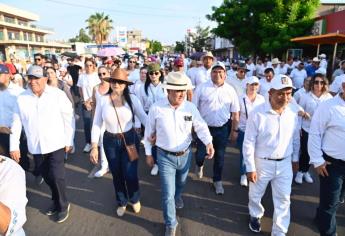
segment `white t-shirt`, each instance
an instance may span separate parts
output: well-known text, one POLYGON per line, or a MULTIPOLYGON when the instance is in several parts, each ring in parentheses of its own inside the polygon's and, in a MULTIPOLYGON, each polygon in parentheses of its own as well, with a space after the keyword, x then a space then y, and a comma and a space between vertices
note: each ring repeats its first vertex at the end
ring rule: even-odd
POLYGON ((294 87, 298 89, 303 87, 304 80, 307 78, 307 74, 305 70, 305 69, 300 70, 296 68, 292 70, 290 76, 292 80, 294 87))
POLYGON ((97 85, 101 83, 101 82, 96 72, 89 74, 83 73, 79 75, 79 77, 77 85, 79 87, 82 89, 84 101, 86 101, 92 97, 93 92, 93 88, 97 85))

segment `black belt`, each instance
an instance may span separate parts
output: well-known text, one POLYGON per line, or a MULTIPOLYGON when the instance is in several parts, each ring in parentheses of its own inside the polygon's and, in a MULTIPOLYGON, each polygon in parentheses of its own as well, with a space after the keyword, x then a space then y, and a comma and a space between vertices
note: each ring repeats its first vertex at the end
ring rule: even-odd
POLYGON ((223 124, 223 125, 218 127, 212 126, 207 126, 211 129, 218 129, 223 128, 230 125, 231 124, 231 120, 229 119, 228 121, 223 124))
POLYGON ((326 152, 323 152, 323 156, 325 160, 332 163, 333 164, 345 165, 345 161, 338 159, 333 158, 325 153, 326 152))
POLYGON ((178 157, 183 155, 189 150, 190 146, 190 144, 187 149, 183 151, 175 152, 168 151, 161 148, 157 146, 157 148, 161 150, 167 154, 172 155, 178 157))
POLYGON ((276 161, 281 161, 287 158, 282 158, 278 159, 265 157, 261 159, 267 160, 276 161))
POLYGON ((128 131, 123 133, 113 133, 106 131, 105 130, 104 135, 106 135, 110 137, 121 139, 122 138, 127 134, 131 132, 133 128, 128 131))

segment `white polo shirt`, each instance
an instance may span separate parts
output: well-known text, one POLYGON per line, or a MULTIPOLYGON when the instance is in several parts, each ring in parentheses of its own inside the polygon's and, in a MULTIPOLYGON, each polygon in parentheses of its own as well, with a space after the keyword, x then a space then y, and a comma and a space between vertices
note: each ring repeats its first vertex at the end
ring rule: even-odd
POLYGON ((22 228, 27 219, 26 216, 26 212, 25 208, 28 201, 26 195, 26 189, 25 172, 16 162, 9 158, 0 155, 0 201, 9 208, 11 213, 10 222, 7 232, 4 236, 25 236, 25 232, 22 228))
POLYGON ((289 104, 281 114, 276 113, 272 108, 270 103, 268 101, 256 107, 249 115, 247 122, 243 146, 243 156, 247 172, 251 172, 256 171, 254 158, 268 158, 277 159, 288 158, 292 155, 292 159, 295 163, 299 159, 300 137, 297 110, 289 104))
POLYGON ((220 127, 227 123, 231 116, 231 112, 237 112, 240 110, 239 106, 238 97, 233 87, 226 83, 221 86, 217 86, 210 80, 205 83, 199 86, 195 91, 193 95, 192 101, 197 107, 202 117, 206 122, 208 126, 215 127, 220 127))
POLYGON ((19 142, 22 126, 23 126, 27 137, 28 147, 31 154, 46 154, 68 146, 73 146, 74 133, 75 129, 75 122, 74 118, 73 107, 70 101, 66 95, 62 90, 46 85, 45 89, 41 96, 39 97, 34 94, 30 88, 18 96, 17 102, 14 108, 13 122, 11 127, 12 133, 10 136, 10 151, 19 150, 19 142))
POLYGON ((243 93, 244 95, 246 88, 246 86, 245 81, 247 77, 246 77, 241 80, 237 77, 237 72, 235 75, 226 79, 226 82, 232 86, 235 90, 239 98, 243 93))
POLYGON ((322 151, 333 158, 338 159, 345 161, 345 150, 344 146, 345 134, 345 101, 338 95, 320 104, 315 112, 313 117, 311 123, 309 131, 308 148, 308 152, 310 156, 310 163, 317 167, 323 164, 325 160, 324 160, 322 151))
POLYGON ((157 102, 151 106, 145 128, 145 151, 146 155, 152 155, 152 144, 147 140, 152 134, 156 134, 156 141, 155 145, 165 150, 172 152, 177 152, 186 150, 190 146, 192 139, 192 127, 200 140, 206 145, 210 144, 213 140, 206 123, 202 118, 196 106, 192 102, 185 101, 178 107, 176 109, 170 105, 168 98, 166 98, 157 102))
POLYGON ((290 74, 290 78, 292 79, 293 85, 294 87, 298 89, 303 87, 304 80, 307 78, 307 74, 305 70, 305 69, 300 70, 296 68, 292 70, 290 74))
POLYGON ((242 131, 245 132, 247 119, 248 119, 246 113, 249 115, 255 107, 256 107, 261 104, 265 103, 265 99, 262 95, 258 94, 257 94, 255 99, 253 102, 248 98, 247 94, 243 94, 239 99, 240 107, 240 115, 239 124, 238 128, 242 131))

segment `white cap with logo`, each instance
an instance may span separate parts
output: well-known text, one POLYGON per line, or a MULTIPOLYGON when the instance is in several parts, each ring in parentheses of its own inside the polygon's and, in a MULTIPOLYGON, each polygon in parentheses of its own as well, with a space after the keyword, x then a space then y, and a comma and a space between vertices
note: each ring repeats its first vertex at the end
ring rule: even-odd
POLYGON ((272 79, 270 88, 272 89, 279 90, 287 88, 294 88, 292 81, 288 76, 284 75, 277 75, 272 79))

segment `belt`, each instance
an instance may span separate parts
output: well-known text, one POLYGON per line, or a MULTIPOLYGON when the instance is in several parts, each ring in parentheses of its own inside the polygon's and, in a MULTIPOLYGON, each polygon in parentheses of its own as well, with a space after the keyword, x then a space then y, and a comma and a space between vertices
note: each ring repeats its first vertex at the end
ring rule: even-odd
POLYGON ((177 152, 173 152, 165 150, 157 146, 157 148, 166 153, 167 154, 178 157, 183 155, 189 150, 190 146, 191 145, 189 145, 186 150, 177 152))
POLYGON ((104 134, 110 137, 121 139, 122 138, 127 134, 132 131, 133 128, 128 131, 123 133, 113 133, 106 131, 105 130, 104 134))
POLYGON ((334 164, 345 165, 345 161, 338 159, 333 158, 325 153, 326 152, 323 152, 323 156, 325 160, 334 164))
POLYGON ((284 158, 286 157, 278 159, 265 157, 263 158, 261 158, 265 160, 276 161, 281 161, 287 158, 284 158))

